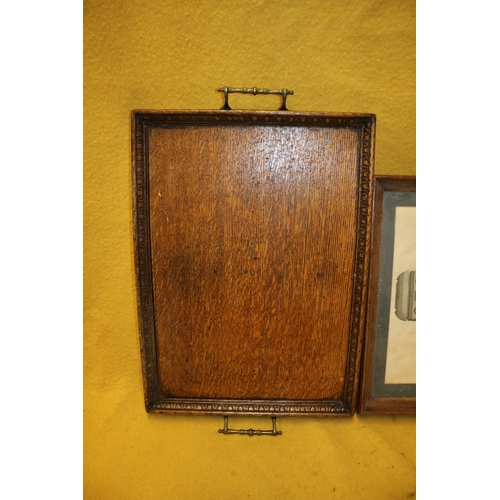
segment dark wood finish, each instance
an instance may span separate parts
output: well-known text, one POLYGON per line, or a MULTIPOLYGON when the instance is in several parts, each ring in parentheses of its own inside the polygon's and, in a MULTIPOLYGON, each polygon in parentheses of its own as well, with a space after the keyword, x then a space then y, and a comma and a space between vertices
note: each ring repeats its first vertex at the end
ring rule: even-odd
POLYGON ((134 111, 133 120, 134 224, 139 320, 146 406, 148 412, 235 415, 353 415, 357 391, 369 258, 375 122, 375 115, 250 111, 134 111))
POLYGON ((367 317, 360 382, 360 387, 357 411, 362 414, 416 414, 416 398, 404 397, 372 397, 372 390, 374 371, 374 360, 379 286, 379 269, 382 227, 384 193, 388 191, 416 192, 416 176, 376 176, 373 201, 373 212, 372 237, 368 299, 367 317))

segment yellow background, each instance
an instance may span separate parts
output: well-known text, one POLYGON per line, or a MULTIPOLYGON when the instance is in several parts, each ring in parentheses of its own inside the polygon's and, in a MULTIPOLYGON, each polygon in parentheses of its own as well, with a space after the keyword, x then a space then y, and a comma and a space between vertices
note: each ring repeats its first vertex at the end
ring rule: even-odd
MULTIPOLYGON (((187 499, 341 499, 353 500, 398 499, 415 498, 415 418, 410 416, 357 416, 352 419, 278 418, 281 437, 224 436, 217 433, 223 418, 149 415, 144 411, 133 264, 130 135, 130 112, 134 109, 219 109, 223 98, 215 91, 220 85, 293 89, 296 94, 288 98, 289 110, 370 112, 377 114, 376 174, 415 174, 415 4, 413 0, 243 0, 87 0, 84 4, 84 485, 86 500, 187 499)), ((279 106, 278 96, 230 96, 231 107, 273 109, 279 106)), ((270 419, 230 419, 231 427, 270 427, 270 419)))

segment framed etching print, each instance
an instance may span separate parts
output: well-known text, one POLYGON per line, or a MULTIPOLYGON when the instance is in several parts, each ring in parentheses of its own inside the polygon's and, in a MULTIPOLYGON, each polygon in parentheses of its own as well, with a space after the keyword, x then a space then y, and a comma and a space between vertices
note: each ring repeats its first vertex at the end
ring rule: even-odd
POLYGON ((224 415, 280 415, 351 416, 355 410, 366 307, 371 226, 375 116, 370 114, 344 114, 274 111, 209 110, 205 111, 133 111, 132 120, 134 227, 135 260, 142 364, 146 408, 147 412, 224 415))
POLYGON ((375 180, 372 250, 365 343, 358 412, 363 413, 396 414, 414 414, 416 410, 416 178, 412 176, 377 176, 375 180))

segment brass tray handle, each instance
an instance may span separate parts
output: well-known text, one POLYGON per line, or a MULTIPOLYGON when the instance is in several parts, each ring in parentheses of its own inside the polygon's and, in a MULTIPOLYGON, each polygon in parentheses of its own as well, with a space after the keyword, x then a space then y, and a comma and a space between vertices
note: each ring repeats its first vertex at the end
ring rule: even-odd
POLYGON ((253 436, 256 435, 269 435, 274 436, 281 435, 283 431, 278 431, 276 428, 276 417, 272 417, 272 426, 273 426, 272 430, 255 430, 251 428, 244 430, 236 430, 228 428, 228 416, 224 416, 224 428, 218 430, 219 433, 228 434, 236 434, 253 436))
POLYGON ((279 89, 251 88, 242 88, 222 87, 218 89, 218 92, 223 92, 225 101, 222 110, 231 110, 231 109, 228 103, 228 98, 230 93, 236 93, 251 94, 255 95, 260 94, 278 94, 282 96, 282 106, 279 110, 287 111, 286 102, 287 96, 295 94, 293 90, 283 89, 279 89))

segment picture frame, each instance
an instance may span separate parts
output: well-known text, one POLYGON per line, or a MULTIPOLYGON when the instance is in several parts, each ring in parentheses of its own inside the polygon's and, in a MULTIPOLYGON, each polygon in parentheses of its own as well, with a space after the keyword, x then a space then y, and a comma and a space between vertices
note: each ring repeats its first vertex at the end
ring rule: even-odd
POLYGON ((375 176, 372 235, 371 263, 369 279, 367 317, 357 413, 364 414, 416 414, 416 248, 415 241, 416 201, 416 176, 385 176, 375 176))

